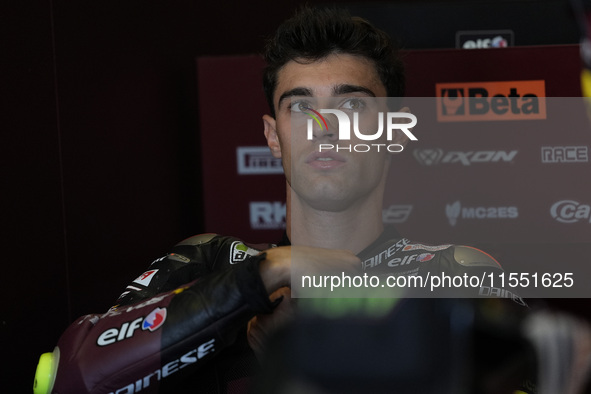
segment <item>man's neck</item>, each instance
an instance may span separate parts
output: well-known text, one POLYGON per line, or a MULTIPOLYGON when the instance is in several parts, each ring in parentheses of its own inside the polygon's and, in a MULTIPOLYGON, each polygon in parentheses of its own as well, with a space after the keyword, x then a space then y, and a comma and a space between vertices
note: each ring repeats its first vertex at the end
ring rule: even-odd
POLYGON ((320 210, 315 209, 295 195, 288 185, 287 190, 287 203, 286 230, 292 244, 324 248, 349 250, 357 254, 368 246, 379 237, 383 230, 382 215, 382 192, 375 193, 357 201, 345 210, 336 212, 320 210))

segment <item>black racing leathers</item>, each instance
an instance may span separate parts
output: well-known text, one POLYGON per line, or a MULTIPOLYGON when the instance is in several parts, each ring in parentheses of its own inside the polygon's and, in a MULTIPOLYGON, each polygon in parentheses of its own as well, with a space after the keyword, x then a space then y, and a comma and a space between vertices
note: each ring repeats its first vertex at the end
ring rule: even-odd
POLYGON ((273 308, 259 275, 259 263, 264 257, 258 251, 271 246, 267 244, 256 249, 248 247, 235 238, 210 235, 201 235, 189 239, 175 246, 170 253, 152 263, 149 269, 132 282, 118 300, 118 304, 102 315, 87 315, 74 322, 58 341, 59 363, 53 393, 143 393, 164 391, 176 393, 185 392, 224 392, 226 388, 216 391, 219 384, 244 387, 240 378, 250 374, 250 363, 243 358, 251 351, 242 343, 223 351, 236 342, 237 337, 243 338, 245 324, 256 314, 271 312, 273 308), (241 353, 237 360, 245 364, 237 373, 232 369, 227 371, 224 358, 218 363, 216 355, 225 352, 229 359, 235 358, 235 352, 241 353), (181 379, 199 374, 199 386, 178 388, 181 379))
MULTIPOLYGON (((256 372, 257 363, 246 341, 246 324, 254 315, 273 312, 274 305, 270 302, 259 274, 259 262, 266 257, 260 252, 274 245, 248 245, 233 237, 206 234, 190 238, 178 244, 165 256, 157 260, 125 289, 115 306, 105 313, 84 316, 73 323, 60 338, 55 353, 59 350, 59 363, 53 393, 142 393, 155 392, 244 393, 248 391, 248 377, 256 372)), ((393 228, 387 228, 378 239, 359 254, 364 270, 378 274, 402 275, 446 272, 451 273, 474 269, 501 270, 496 261, 486 254, 472 248, 449 245, 431 246, 412 242, 399 236, 393 228)))

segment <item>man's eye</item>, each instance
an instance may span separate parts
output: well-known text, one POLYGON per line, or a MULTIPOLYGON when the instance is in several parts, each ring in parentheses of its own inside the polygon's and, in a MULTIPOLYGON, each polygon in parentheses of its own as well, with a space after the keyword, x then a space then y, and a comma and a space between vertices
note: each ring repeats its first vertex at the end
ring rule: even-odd
POLYGON ((343 108, 351 110, 360 110, 364 108, 365 106, 365 102, 361 99, 356 98, 352 98, 345 101, 342 106, 343 108))
POLYGON ((304 112, 309 111, 312 107, 310 103, 309 102, 301 101, 296 101, 291 104, 290 108, 292 112, 304 112))

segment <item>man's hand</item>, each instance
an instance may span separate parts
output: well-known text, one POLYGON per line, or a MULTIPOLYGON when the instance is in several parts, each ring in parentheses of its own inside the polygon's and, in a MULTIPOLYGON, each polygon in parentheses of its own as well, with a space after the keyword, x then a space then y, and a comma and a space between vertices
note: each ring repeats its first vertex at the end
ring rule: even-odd
POLYGON ((259 315, 250 320, 248 327, 248 343, 258 356, 263 351, 267 338, 274 333, 277 329, 293 320, 295 312, 295 301, 291 297, 291 269, 311 275, 333 271, 346 272, 350 274, 361 272, 361 260, 350 251, 297 246, 285 246, 266 250, 266 259, 260 265, 261 276, 272 301, 284 297, 272 314, 259 315))
POLYGON ((281 327, 293 320, 295 312, 294 307, 295 302, 291 297, 291 290, 287 287, 283 287, 272 293, 271 298, 276 299, 283 296, 282 301, 275 309, 272 314, 257 315, 249 321, 247 329, 247 338, 249 344, 259 359, 264 349, 264 346, 268 337, 281 327))
POLYGON ((271 300, 275 299, 272 293, 282 287, 291 287, 291 278, 292 270, 298 274, 305 274, 310 275, 321 274, 329 272, 343 272, 351 274, 361 272, 361 262, 359 258, 351 252, 346 250, 338 250, 301 246, 283 246, 266 250, 266 259, 260 263, 260 274, 268 293, 271 295, 271 300))

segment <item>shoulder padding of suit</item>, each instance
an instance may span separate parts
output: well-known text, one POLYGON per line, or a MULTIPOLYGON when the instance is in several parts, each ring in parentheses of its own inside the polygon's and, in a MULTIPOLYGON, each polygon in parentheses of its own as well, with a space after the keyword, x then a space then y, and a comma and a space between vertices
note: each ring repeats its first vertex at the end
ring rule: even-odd
POLYGON ((465 246, 455 246, 454 255, 456 262, 464 266, 469 267, 489 267, 502 268, 500 264, 489 254, 479 249, 473 247, 465 246))
POLYGON ((215 237, 217 236, 217 234, 211 233, 207 233, 205 234, 201 234, 190 237, 182 241, 175 246, 187 245, 191 245, 194 246, 206 243, 210 241, 215 237))

